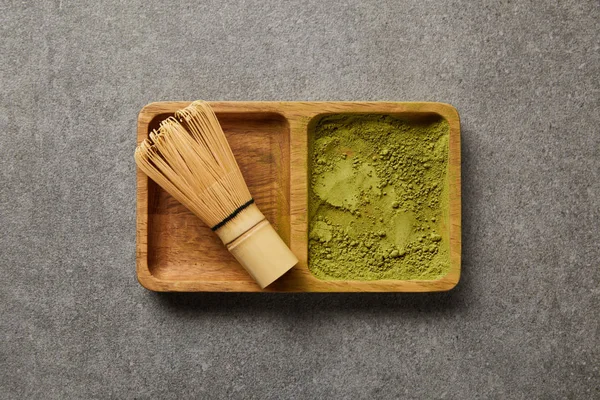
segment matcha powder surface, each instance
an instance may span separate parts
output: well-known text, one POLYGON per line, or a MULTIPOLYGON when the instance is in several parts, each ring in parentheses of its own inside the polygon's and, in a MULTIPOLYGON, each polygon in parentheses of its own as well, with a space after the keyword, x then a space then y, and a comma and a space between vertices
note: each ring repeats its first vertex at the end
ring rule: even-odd
POLYGON ((449 271, 449 249, 447 236, 444 232, 448 217, 448 196, 446 175, 448 154, 448 123, 439 117, 417 120, 404 120, 386 115, 340 115, 323 117, 315 126, 311 136, 309 162, 310 174, 309 203, 309 270, 320 279, 369 280, 396 279, 437 279, 449 271))

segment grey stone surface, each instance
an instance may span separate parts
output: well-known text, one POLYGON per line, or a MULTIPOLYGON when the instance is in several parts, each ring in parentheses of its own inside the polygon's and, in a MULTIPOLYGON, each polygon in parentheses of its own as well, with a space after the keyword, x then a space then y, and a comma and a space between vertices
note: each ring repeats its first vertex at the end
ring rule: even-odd
POLYGON ((290 2, 268 1, 99 1, 85 3, 66 1, 2 1, 0 5, 0 398, 435 398, 599 398, 600 216, 600 75, 599 6, 597 1, 319 1, 290 2), (463 276, 458 288, 446 294, 339 295, 155 294, 140 287, 135 278, 135 169, 133 158, 137 112, 149 101, 198 99, 241 100, 418 100, 450 102, 461 112, 463 135, 463 276))

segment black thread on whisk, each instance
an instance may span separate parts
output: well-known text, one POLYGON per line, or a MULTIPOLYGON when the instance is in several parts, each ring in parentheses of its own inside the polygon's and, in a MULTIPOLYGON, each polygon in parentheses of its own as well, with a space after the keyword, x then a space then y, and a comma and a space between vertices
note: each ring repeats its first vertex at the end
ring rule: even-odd
POLYGON ((254 199, 252 197, 250 200, 240 206, 236 209, 228 216, 219 223, 211 228, 212 231, 215 231, 223 226, 228 222, 231 220, 247 207, 254 203, 254 199))

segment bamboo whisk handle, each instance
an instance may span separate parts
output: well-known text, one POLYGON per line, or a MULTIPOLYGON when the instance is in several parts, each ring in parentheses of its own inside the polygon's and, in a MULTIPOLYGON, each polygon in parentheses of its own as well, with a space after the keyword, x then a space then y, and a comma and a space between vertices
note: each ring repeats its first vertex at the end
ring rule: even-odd
POLYGON ((215 231, 230 252, 255 280, 262 289, 266 287, 294 266, 299 261, 280 237, 255 204, 251 204, 223 226, 215 231))
POLYGON ((238 261, 257 282, 261 288, 264 288, 280 277, 294 266, 299 261, 296 257, 290 250, 277 233, 269 222, 265 219, 253 227, 228 245, 227 248, 238 261))

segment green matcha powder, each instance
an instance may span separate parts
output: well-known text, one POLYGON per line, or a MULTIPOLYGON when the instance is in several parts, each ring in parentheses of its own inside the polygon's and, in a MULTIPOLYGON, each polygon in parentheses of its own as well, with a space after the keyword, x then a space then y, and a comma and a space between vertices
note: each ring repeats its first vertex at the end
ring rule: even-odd
POLYGON ((420 279, 431 280, 445 275, 449 269, 448 236, 442 233, 448 217, 448 202, 446 174, 448 151, 448 123, 439 117, 416 120, 404 120, 385 115, 339 115, 323 117, 315 126, 311 136, 309 166, 310 170, 309 205, 309 270, 320 279, 339 280, 381 280, 385 279, 408 280, 420 279))

